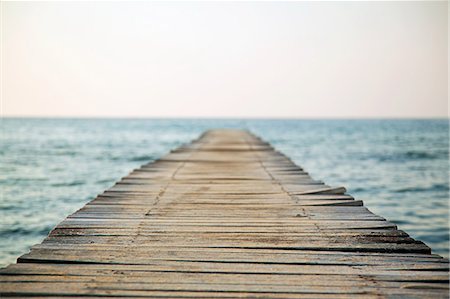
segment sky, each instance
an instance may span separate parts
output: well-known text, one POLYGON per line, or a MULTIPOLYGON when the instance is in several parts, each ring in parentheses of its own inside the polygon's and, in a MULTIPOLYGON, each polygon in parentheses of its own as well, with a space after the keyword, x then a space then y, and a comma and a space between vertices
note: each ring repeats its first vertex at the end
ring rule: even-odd
POLYGON ((357 2, 2 2, 1 21, 1 111, 3 116, 64 117, 200 117, 323 118, 413 118, 448 117, 448 9, 446 1, 357 2))

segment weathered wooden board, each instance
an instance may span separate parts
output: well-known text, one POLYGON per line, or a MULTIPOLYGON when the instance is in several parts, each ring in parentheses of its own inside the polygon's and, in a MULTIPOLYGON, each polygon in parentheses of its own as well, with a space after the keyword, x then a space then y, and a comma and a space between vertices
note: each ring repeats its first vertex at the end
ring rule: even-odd
POLYGON ((251 133, 237 130, 213 130, 205 133, 198 139, 173 151, 164 157, 135 170, 57 226, 43 242, 32 247, 31 251, 18 259, 18 263, 0 270, 0 297, 7 297, 120 297, 249 298, 382 298, 386 297, 413 298, 448 298, 449 261, 431 253, 428 246, 411 238, 393 224, 365 208, 362 202, 347 194, 345 188, 329 186, 312 178, 291 160, 251 133))

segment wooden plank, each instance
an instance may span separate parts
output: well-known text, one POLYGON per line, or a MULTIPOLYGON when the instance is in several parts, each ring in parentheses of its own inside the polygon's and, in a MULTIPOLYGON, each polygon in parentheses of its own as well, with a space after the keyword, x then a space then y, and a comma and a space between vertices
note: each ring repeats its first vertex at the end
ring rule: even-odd
POLYGON ((365 208, 362 202, 347 194, 345 187, 333 187, 315 179, 285 156, 251 133, 237 130, 210 130, 189 144, 184 145, 165 156, 134 171, 59 224, 42 243, 33 246, 30 252, 19 258, 17 263, 0 270, 0 297, 6 297, 112 297, 259 298, 381 298, 386 297, 447 298, 449 261, 431 253, 429 247, 397 229, 395 225, 365 208))

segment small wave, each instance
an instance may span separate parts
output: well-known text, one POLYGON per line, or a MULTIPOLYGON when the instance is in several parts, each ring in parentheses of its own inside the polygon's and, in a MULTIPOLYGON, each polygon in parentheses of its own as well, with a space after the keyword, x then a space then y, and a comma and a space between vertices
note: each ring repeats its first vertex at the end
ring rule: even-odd
POLYGON ((411 222, 406 220, 392 220, 390 221, 398 225, 404 225, 411 224, 411 222))
POLYGON ((440 156, 438 152, 434 154, 423 151, 408 151, 403 154, 403 155, 405 158, 412 159, 433 159, 440 158, 441 154, 440 156))
POLYGON ((135 162, 144 161, 149 161, 154 160, 154 157, 149 155, 144 155, 140 156, 136 156, 129 159, 129 161, 135 162))
POLYGON ((102 184, 103 183, 110 183, 115 181, 115 179, 113 178, 109 178, 111 179, 104 179, 96 181, 96 183, 102 184))
POLYGON ((120 161, 124 159, 121 157, 111 156, 113 157, 108 157, 105 159, 105 157, 100 157, 96 160, 106 160, 107 158, 107 160, 115 162, 116 161, 120 161))
POLYGON ((435 230, 432 234, 429 233, 422 236, 420 236, 418 237, 426 242, 448 242, 450 239, 449 233, 444 230, 435 230))
POLYGON ((412 150, 414 151, 409 151, 397 153, 386 154, 382 154, 374 156, 375 159, 381 162, 402 162, 412 160, 426 160, 443 159, 447 158, 448 153, 443 151, 437 152, 432 152, 434 153, 423 151, 416 151, 412 150))
POLYGON ((435 184, 429 187, 411 187, 394 190, 394 192, 398 193, 417 192, 421 192, 440 191, 449 191, 449 186, 445 184, 435 184))
POLYGON ((79 153, 75 151, 56 151, 55 150, 54 155, 59 156, 65 156, 74 157, 78 155, 79 153))
POLYGON ((0 180, 0 183, 9 184, 15 184, 29 182, 41 182, 46 181, 49 179, 47 178, 40 178, 36 177, 38 178, 8 178, 4 180, 0 180))
POLYGON ((17 209, 17 206, 15 205, 0 205, 0 210, 3 211, 8 211, 17 209))
POLYGON ((35 228, 35 229, 31 228, 21 227, 11 227, 0 230, 0 237, 11 237, 19 235, 47 235, 52 228, 51 226, 44 226, 46 227, 35 228))
POLYGON ((73 182, 65 183, 67 182, 60 183, 56 183, 50 185, 53 187, 60 187, 73 186, 77 186, 85 184, 85 182, 83 181, 74 181, 73 182))

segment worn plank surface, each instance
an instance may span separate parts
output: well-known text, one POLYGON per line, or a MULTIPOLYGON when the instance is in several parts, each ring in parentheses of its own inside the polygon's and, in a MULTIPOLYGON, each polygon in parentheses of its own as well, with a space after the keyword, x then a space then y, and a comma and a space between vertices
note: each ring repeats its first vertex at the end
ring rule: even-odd
POLYGON ((448 298, 448 260, 430 253, 430 248, 397 229, 395 225, 372 213, 361 202, 346 194, 345 188, 329 186, 312 178, 291 160, 251 133, 237 130, 211 130, 190 144, 180 147, 164 157, 133 172, 58 225, 42 243, 34 246, 29 253, 20 257, 17 263, 0 270, 0 297, 62 297, 103 297, 266 298, 343 298, 357 297, 378 298, 448 298))

